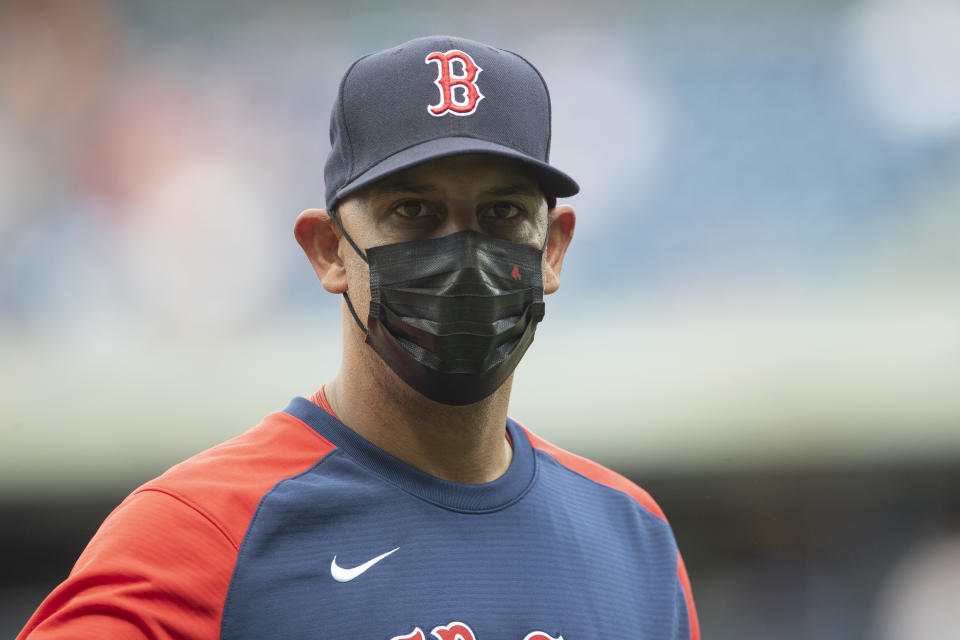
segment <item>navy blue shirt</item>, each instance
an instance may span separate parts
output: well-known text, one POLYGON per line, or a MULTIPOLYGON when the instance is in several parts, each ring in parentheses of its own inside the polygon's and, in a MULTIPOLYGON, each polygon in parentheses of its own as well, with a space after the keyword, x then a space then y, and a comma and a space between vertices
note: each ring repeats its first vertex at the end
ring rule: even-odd
POLYGON ((511 464, 505 475, 487 484, 463 485, 432 477, 376 448, 312 402, 298 397, 286 409, 337 447, 303 473, 281 481, 262 498, 239 551, 223 615, 222 638, 413 638, 434 636, 443 640, 522 640, 538 632, 553 638, 690 638, 685 592, 678 576, 678 552, 668 523, 629 495, 588 478, 543 451, 535 450, 522 427, 508 420, 507 432, 514 449, 511 464), (337 582, 330 570, 354 568, 389 553, 350 581, 337 582))
POLYGON ((508 471, 488 484, 462 485, 433 477, 376 448, 312 401, 296 397, 284 411, 270 414, 256 428, 184 461, 133 492, 104 522, 67 578, 44 600, 18 639, 86 638, 208 639, 533 640, 635 638, 698 640, 699 634, 687 576, 668 523, 654 501, 638 486, 606 468, 552 446, 509 419, 505 430, 514 451, 508 471))

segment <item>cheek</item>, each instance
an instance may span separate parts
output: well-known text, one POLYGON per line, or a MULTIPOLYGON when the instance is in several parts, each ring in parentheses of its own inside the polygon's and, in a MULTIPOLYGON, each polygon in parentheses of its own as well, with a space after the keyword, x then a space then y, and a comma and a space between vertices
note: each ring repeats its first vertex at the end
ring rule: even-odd
POLYGON ((534 224, 535 228, 537 248, 544 248, 544 255, 546 255, 545 249, 550 229, 549 216, 549 210, 542 204, 540 208, 534 224))
POLYGON ((369 271, 365 262, 355 255, 345 257, 345 264, 347 279, 348 293, 356 311, 364 319, 368 313, 370 296, 369 279, 369 271))
POLYGON ((546 226, 546 222, 531 220, 525 225, 525 237, 523 242, 528 245, 539 249, 544 246, 547 231, 546 226))

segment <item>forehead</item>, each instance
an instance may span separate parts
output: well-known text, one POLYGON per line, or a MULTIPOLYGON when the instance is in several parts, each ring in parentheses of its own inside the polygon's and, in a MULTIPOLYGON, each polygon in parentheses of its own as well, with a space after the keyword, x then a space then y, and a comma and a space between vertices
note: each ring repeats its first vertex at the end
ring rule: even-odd
POLYGON ((523 163, 513 159, 493 155, 471 154, 440 158, 425 162, 388 176, 359 190, 354 196, 361 199, 402 192, 416 193, 427 192, 464 196, 493 194, 512 195, 527 195, 533 197, 544 197, 533 171, 523 163))

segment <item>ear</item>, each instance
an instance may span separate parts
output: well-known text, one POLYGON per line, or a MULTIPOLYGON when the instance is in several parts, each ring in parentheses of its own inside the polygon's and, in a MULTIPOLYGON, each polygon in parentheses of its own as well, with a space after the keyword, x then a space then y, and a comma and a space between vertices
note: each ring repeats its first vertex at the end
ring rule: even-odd
POLYGON ((343 294, 347 289, 346 272, 340 250, 340 233, 327 210, 309 209, 299 214, 294 227, 294 234, 325 289, 333 294, 343 294))
POLYGON ((544 294, 551 294, 559 288, 559 276, 566 251, 573 237, 576 216, 573 208, 568 205, 558 205, 549 212, 550 225, 546 248, 544 252, 543 270, 544 280, 544 294))

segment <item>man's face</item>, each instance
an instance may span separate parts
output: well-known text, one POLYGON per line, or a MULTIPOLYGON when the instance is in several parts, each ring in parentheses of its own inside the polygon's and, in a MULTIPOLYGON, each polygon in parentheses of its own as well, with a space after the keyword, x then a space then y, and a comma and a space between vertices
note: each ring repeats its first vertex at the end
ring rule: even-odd
POLYGON ((575 216, 573 208, 565 204, 548 209, 547 201, 532 170, 526 164, 493 155, 475 154, 434 160, 395 174, 359 190, 341 202, 335 215, 341 222, 336 224, 328 211, 309 209, 301 213, 294 227, 295 234, 325 289, 332 294, 348 294, 357 323, 344 314, 346 356, 357 353, 379 385, 396 384, 408 388, 380 358, 368 357, 362 320, 369 316, 370 290, 370 270, 361 255, 373 247, 395 245, 394 256, 408 243, 441 238, 467 230, 527 246, 519 251, 543 248, 541 270, 544 295, 557 291, 564 255, 574 234, 575 216), (359 253, 351 246, 350 239, 359 247, 359 253), (341 224, 349 238, 340 231, 341 224))
MULTIPOLYGON (((460 231, 471 230, 539 249, 545 242, 548 216, 546 199, 532 173, 522 164, 513 160, 486 155, 468 155, 440 159, 419 165, 376 182, 344 200, 336 210, 344 228, 364 253, 372 247, 443 237, 460 231)), ((368 266, 347 242, 341 237, 338 251, 345 267, 348 293, 359 318, 366 318, 369 312, 370 278, 368 266)), ((380 363, 364 357, 371 374, 381 379, 379 384, 391 384, 393 376, 380 363)), ((359 332, 355 339, 363 340, 359 332)))

